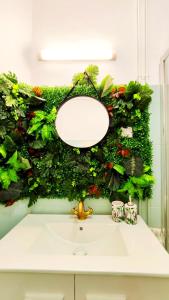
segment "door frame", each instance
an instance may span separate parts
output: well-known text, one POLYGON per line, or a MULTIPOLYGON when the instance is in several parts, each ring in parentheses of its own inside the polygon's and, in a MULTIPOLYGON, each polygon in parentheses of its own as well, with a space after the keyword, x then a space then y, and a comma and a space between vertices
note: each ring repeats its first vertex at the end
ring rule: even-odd
MULTIPOLYGON (((166 63, 169 58, 169 48, 165 53, 161 59, 160 64, 160 83, 161 117, 161 231, 162 239, 165 247, 169 252, 169 152, 167 148, 169 143, 169 134, 167 134, 169 131, 169 104, 168 97, 169 95, 167 91, 167 84, 166 67, 166 63), (168 119, 167 117, 168 114, 168 119)), ((168 77, 169 79, 169 74, 168 77)), ((168 84, 169 86, 169 81, 168 84)))

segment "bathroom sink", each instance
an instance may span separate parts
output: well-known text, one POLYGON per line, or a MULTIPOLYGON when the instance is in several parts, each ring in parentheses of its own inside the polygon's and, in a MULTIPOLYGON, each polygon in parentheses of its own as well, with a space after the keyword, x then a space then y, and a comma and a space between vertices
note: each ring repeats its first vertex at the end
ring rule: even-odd
POLYGON ((124 222, 118 223, 113 222, 111 215, 94 215, 87 219, 82 221, 71 215, 33 214, 29 214, 2 239, 0 241, 0 270, 25 271, 56 272, 87 273, 126 274, 148 274, 152 276, 152 274, 169 274, 169 260, 168 255, 141 217, 138 217, 138 225, 129 225, 124 222))
POLYGON ((120 231, 118 227, 112 221, 112 224, 101 224, 97 222, 92 222, 92 223, 85 221, 84 222, 80 221, 80 222, 75 219, 73 222, 49 222, 45 224, 43 231, 39 235, 36 241, 31 246, 29 250, 32 253, 39 253, 39 251, 43 254, 48 253, 52 254, 65 255, 89 255, 96 256, 100 255, 109 256, 115 255, 116 256, 127 255, 127 251, 120 231))
POLYGON ((113 226, 96 223, 92 224, 88 224, 84 222, 83 223, 81 223, 74 222, 69 224, 65 223, 49 223, 46 225, 49 231, 53 236, 55 239, 55 237, 59 237, 65 241, 69 241, 73 243, 89 243, 97 241, 103 239, 111 234, 116 234, 116 226, 113 226))

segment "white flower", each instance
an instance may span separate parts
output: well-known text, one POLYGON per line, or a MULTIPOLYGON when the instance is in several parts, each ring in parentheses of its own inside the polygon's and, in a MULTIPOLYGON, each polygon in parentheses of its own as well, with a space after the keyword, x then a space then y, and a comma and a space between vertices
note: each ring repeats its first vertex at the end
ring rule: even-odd
POLYGON ((131 138, 133 137, 133 132, 132 127, 129 127, 125 128, 121 127, 121 133, 122 137, 126 137, 131 138))

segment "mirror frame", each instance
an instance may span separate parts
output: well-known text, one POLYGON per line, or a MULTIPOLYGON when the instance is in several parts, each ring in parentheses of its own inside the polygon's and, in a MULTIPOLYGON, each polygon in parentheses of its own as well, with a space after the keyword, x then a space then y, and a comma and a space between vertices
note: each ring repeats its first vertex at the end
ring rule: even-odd
POLYGON ((105 138, 108 133, 110 126, 110 116, 107 109, 106 105, 104 105, 104 103, 97 99, 97 98, 86 95, 76 95, 78 96, 73 96, 63 100, 64 101, 59 105, 57 109, 57 114, 59 110, 66 102, 67 102, 72 99, 82 97, 87 97, 95 100, 101 104, 105 109, 107 113, 109 122, 108 125, 108 126, 107 130, 105 134, 101 140, 95 144, 91 146, 85 147, 78 147, 67 144, 66 142, 62 140, 57 131, 56 124, 57 115, 56 114, 55 125, 55 129, 58 136, 61 140, 62 142, 71 147, 73 147, 83 149, 87 149, 93 147, 97 145, 105 138))

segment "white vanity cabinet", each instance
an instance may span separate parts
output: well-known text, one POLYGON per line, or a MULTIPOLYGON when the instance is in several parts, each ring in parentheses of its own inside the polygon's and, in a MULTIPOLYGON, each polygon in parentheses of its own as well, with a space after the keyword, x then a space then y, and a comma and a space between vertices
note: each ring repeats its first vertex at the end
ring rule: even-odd
POLYGON ((30 273, 24 273, 20 272, 14 273, 5 272, 0 274, 0 300, 74 300, 74 275, 68 275, 64 274, 62 275, 52 274, 30 273))
POLYGON ((169 278, 144 277, 104 275, 88 275, 90 274, 83 275, 46 273, 35 273, 29 272, 25 273, 19 272, 2 272, 0 275, 0 300, 144 300, 169 300, 169 278))
POLYGON ((169 279, 167 278, 136 277, 128 276, 91 275, 77 275, 75 278, 75 299, 78 300, 169 300, 169 279))
POLYGON ((96 215, 84 221, 79 221, 72 216, 66 215, 30 215, 27 216, 0 241, 0 300, 169 300, 169 256, 142 219, 138 216, 138 224, 133 227, 123 222, 119 223, 112 222, 112 218, 108 215, 102 216, 96 215))

